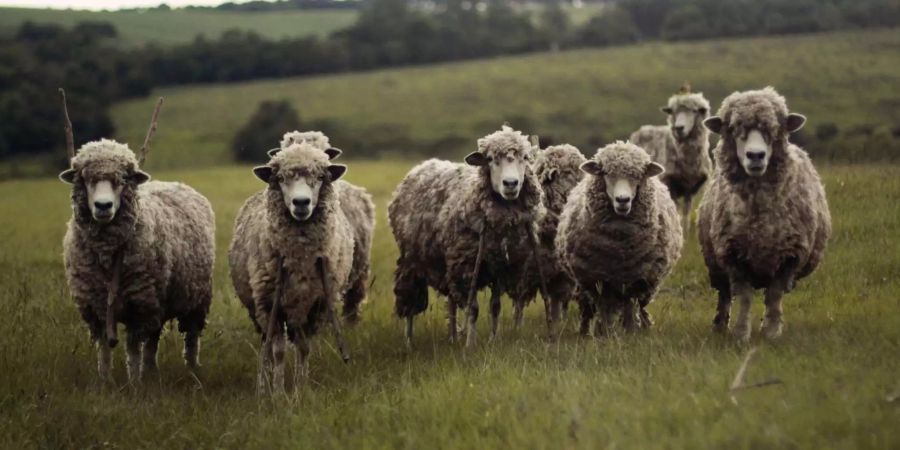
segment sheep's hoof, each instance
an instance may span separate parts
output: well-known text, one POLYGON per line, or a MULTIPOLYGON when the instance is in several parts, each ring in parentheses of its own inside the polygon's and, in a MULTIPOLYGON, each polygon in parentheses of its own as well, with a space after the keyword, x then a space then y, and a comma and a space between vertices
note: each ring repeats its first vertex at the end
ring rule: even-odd
POLYGON ((749 325, 736 325, 733 331, 733 334, 738 343, 744 345, 749 343, 751 335, 751 330, 749 325))
POLYGON ((729 318, 727 317, 722 317, 718 315, 713 319, 713 331, 720 334, 727 334, 728 330, 729 318))
POLYGON ((777 339, 781 336, 783 328, 784 322, 780 319, 771 319, 765 318, 761 326, 760 330, 764 337, 769 340, 773 340, 777 339))

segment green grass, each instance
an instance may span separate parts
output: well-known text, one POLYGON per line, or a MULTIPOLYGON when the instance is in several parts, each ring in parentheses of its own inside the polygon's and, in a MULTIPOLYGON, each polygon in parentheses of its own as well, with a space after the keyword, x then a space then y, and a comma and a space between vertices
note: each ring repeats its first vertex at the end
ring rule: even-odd
MULTIPOLYGON (((741 391, 733 404, 727 390, 745 352, 710 330, 715 294, 708 288, 695 237, 687 240, 681 262, 650 309, 658 325, 648 332, 597 341, 574 337, 576 311, 569 311, 567 332, 558 343, 545 340, 541 305, 529 306, 523 331, 511 331, 510 305, 505 299, 500 339, 468 353, 445 342, 443 300, 432 297, 432 307, 417 320, 415 350, 405 352, 400 322, 392 317, 392 274, 396 252, 384 215, 390 192, 413 162, 350 162, 349 179, 372 190, 380 213, 373 252, 374 285, 360 325, 348 332, 352 363, 341 364, 329 332, 317 338, 311 364, 311 384, 290 400, 258 399, 254 393, 257 339, 228 282, 225 254, 236 210, 249 194, 261 187, 246 167, 155 173, 156 178, 184 180, 208 196, 217 212, 217 255, 214 301, 203 343, 202 368, 195 381, 181 363, 178 333, 166 332, 160 350, 161 379, 148 382, 143 389, 98 390, 95 385, 95 359, 85 327, 67 293, 61 261, 61 240, 70 211, 67 186, 50 179, 0 183, 0 374, 0 448, 215 448, 736 448, 899 448, 900 413, 898 362, 900 351, 900 240, 900 166, 835 166, 822 168, 834 219, 834 234, 824 265, 785 299, 787 329, 778 343, 752 342, 760 348, 746 372, 749 383, 778 377, 782 384, 741 391)), ((124 386, 123 351, 117 348, 115 378, 124 386)), ((480 319, 480 336, 487 336, 487 320, 480 319)), ((763 308, 759 299, 754 311, 758 319, 763 308)))
MULTIPOLYGON (((835 123, 842 132, 860 125, 895 127, 900 121, 900 30, 880 30, 786 37, 774 37, 672 44, 656 43, 605 49, 590 49, 342 75, 218 85, 164 88, 154 93, 166 97, 150 168, 200 167, 231 161, 229 146, 234 135, 264 99, 290 99, 306 123, 331 122, 339 132, 332 141, 349 154, 416 155, 436 154, 461 155, 474 148, 475 140, 508 121, 514 126, 577 145, 587 153, 614 139, 623 139, 642 124, 665 122, 658 109, 686 79, 699 91, 703 91, 716 109, 724 97, 734 91, 773 85, 787 97, 791 108, 810 117, 805 131, 812 134, 820 124, 835 123)), ((136 145, 142 141, 155 97, 116 104, 112 111, 118 137, 136 145)))
POLYGON ((69 27, 83 21, 100 21, 112 23, 118 30, 121 44, 127 46, 139 45, 151 42, 167 45, 189 43, 199 34, 205 34, 207 38, 218 38, 223 31, 230 29, 252 30, 265 37, 273 39, 314 35, 323 36, 352 24, 358 12, 352 10, 300 10, 250 13, 219 11, 179 10, 165 11, 107 11, 61 10, 14 8, 0 8, 0 34, 13 34, 22 22, 29 20, 40 23, 55 23, 69 27))

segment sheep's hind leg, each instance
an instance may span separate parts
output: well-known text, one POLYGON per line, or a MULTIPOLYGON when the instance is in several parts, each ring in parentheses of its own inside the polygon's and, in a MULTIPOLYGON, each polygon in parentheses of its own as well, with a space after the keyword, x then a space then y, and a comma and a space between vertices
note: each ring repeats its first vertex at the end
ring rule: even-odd
POLYGON ((447 321, 448 323, 448 335, 450 343, 455 343, 457 340, 458 329, 457 328, 457 309, 458 307, 455 300, 451 297, 448 301, 447 321))
POLYGON ((723 334, 727 333, 730 320, 730 314, 732 302, 731 288, 729 283, 724 286, 721 286, 718 291, 718 296, 717 313, 713 321, 713 328, 715 332, 723 334))
POLYGON ((157 355, 159 341, 161 334, 162 328, 151 333, 144 344, 142 355, 141 374, 142 378, 149 374, 158 374, 157 355))
POLYGON ((468 303, 467 310, 466 348, 473 348, 477 342, 477 330, 476 325, 478 316, 479 308, 477 297, 468 303))
POLYGON ((581 320, 579 332, 580 336, 589 336, 591 333, 591 324, 596 313, 597 306, 599 302, 596 298, 597 294, 595 290, 586 289, 582 289, 579 296, 579 300, 581 315, 581 320))
POLYGON ((631 298, 626 298, 623 304, 623 316, 622 321, 623 327, 626 332, 634 332, 638 328, 638 324, 636 320, 635 300, 631 298))
POLYGON ((501 309, 501 298, 502 290, 498 286, 494 286, 491 291, 490 308, 490 325, 491 329, 490 340, 492 340, 496 337, 501 309))
POLYGON ((740 343, 745 344, 749 342, 751 335, 751 310, 753 295, 753 289, 749 282, 739 278, 732 277, 730 284, 734 293, 738 300, 740 308, 735 326, 733 330, 733 334, 740 343))
POLYGON ((521 329, 524 323, 524 307, 525 303, 524 301, 516 300, 514 303, 514 328, 517 330, 521 329))
POLYGON ((141 378, 140 373, 142 346, 143 342, 139 334, 129 329, 126 344, 126 363, 128 379, 130 383, 139 383, 141 378))

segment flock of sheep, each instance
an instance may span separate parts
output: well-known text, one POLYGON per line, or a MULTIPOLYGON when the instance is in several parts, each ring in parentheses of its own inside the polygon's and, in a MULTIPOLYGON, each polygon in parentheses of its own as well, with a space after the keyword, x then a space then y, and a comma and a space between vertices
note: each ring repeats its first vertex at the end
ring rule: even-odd
MULTIPOLYGON (((766 338, 778 338, 783 326, 781 297, 821 262, 831 230, 830 215, 821 182, 807 154, 787 139, 805 123, 804 116, 789 112, 783 97, 770 88, 729 94, 716 115, 709 118, 709 102, 685 87, 661 109, 668 115, 668 126, 643 126, 626 141, 603 146, 588 160, 571 144, 539 148, 537 140, 507 126, 481 139, 464 164, 433 159, 413 167, 397 188, 388 207, 388 217, 399 251, 394 283, 395 313, 404 320, 407 343, 413 342, 413 317, 427 309, 429 287, 448 298, 448 338, 464 333, 467 347, 477 344, 478 290, 490 287, 490 334, 496 336, 502 293, 512 298, 516 327, 521 326, 524 307, 541 293, 550 332, 555 335, 569 300, 576 298, 581 312, 580 334, 603 336, 620 326, 629 331, 654 324, 646 309, 680 257, 684 236, 691 224, 692 198, 707 184, 697 222, 701 248, 712 285, 720 295, 713 329, 728 332, 732 299, 737 298, 741 308, 732 332, 741 343, 751 338, 750 311, 754 289, 765 289, 765 315, 761 329, 766 338), (708 131, 721 136, 710 161, 708 131), (466 311, 463 325, 457 326, 458 309, 466 311)), ((185 184, 153 181, 140 169, 155 129, 160 100, 143 146, 137 156, 126 145, 105 139, 85 144, 76 154, 67 111, 65 116, 70 166, 59 178, 72 186, 72 215, 64 241, 65 269, 70 290, 97 346, 100 379, 110 381, 111 349, 117 344, 117 323, 125 325, 128 377, 133 382, 156 369, 156 352, 163 324, 175 318, 184 337, 184 358, 189 367, 199 366, 199 340, 211 302, 214 255, 214 214, 206 198, 185 184)), ((267 186, 247 199, 236 218, 229 256, 233 286, 262 340, 259 388, 283 389, 286 340, 296 347, 295 386, 307 378, 310 340, 325 320, 333 330, 343 359, 349 358, 339 324, 357 322, 368 285, 375 207, 367 190, 341 180, 347 166, 333 163, 341 154, 321 132, 287 132, 279 147, 269 151, 270 162, 252 171, 267 186)))

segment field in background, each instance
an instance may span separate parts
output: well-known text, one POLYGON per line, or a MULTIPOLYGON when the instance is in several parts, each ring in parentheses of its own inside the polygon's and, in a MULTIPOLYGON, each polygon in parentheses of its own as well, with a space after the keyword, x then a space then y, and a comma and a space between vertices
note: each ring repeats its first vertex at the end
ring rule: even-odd
POLYGON ((325 36, 331 32, 352 24, 358 13, 353 10, 302 10, 244 13, 240 12, 184 10, 160 11, 117 11, 107 12, 13 8, 0 8, 0 34, 13 34, 22 22, 29 21, 41 23, 55 23, 66 26, 71 26, 83 21, 100 21, 112 23, 118 30, 122 45, 129 46, 154 42, 166 45, 173 44, 189 43, 199 34, 205 34, 207 38, 217 38, 224 30, 233 29, 252 30, 265 37, 272 39, 313 35, 325 36))
MULTIPOLYGON (((776 378, 783 383, 737 392, 734 405, 727 391, 745 352, 710 331, 715 294, 708 288, 695 237, 689 238, 679 265, 650 309, 658 325, 649 332, 596 341, 574 337, 576 311, 569 310, 567 334, 558 342, 545 340, 541 305, 530 305, 524 330, 511 331, 510 304, 505 299, 500 339, 468 353, 446 343, 443 300, 432 296, 432 307, 417 320, 415 350, 405 352, 400 324, 392 315, 392 273, 397 252, 385 220, 385 205, 393 188, 413 162, 350 162, 349 179, 374 193, 379 215, 373 253, 374 285, 360 325, 348 332, 353 361, 342 365, 327 331, 317 339, 311 363, 311 384, 291 400, 258 400, 254 387, 257 338, 228 281, 226 252, 235 213, 246 197, 261 186, 246 167, 153 173, 155 178, 186 181, 210 198, 216 211, 218 252, 214 301, 201 353, 202 369, 194 380, 180 361, 181 342, 176 332, 165 333, 160 350, 161 380, 150 380, 144 388, 100 391, 94 386, 96 361, 86 331, 67 293, 61 261, 61 240, 70 211, 68 187, 51 179, 0 183, 0 330, 0 448, 158 448, 289 448, 810 448, 900 448, 900 382, 897 377, 900 348, 900 248, 897 206, 900 202, 900 169, 896 166, 822 167, 834 219, 834 234, 824 265, 785 299, 787 329, 775 345, 753 339, 759 350, 746 371, 748 384, 776 378)), ((192 146, 172 146, 176 119, 193 119, 178 96, 171 96, 164 135, 148 159, 196 153, 192 146)), ((115 378, 124 385, 123 353, 117 348, 115 378)), ((372 116, 383 119, 411 113, 400 108, 372 116)), ((486 337, 487 319, 482 313, 479 332, 486 337)), ((761 298, 754 306, 756 320, 762 313, 761 298)), ((805 93, 799 80, 792 88, 805 93)), ((192 122, 178 125, 188 131, 192 122)))
MULTIPOLYGON (((234 134, 264 99, 289 99, 300 112, 301 120, 313 127, 328 127, 334 142, 351 156, 400 155, 461 155, 473 148, 475 139, 499 127, 505 121, 518 128, 575 144, 587 153, 615 139, 624 139, 641 124, 665 122, 658 108, 687 79, 699 91, 703 91, 717 110, 723 97, 733 91, 772 85, 787 97, 791 108, 810 117, 804 132, 813 133, 821 125, 834 124, 843 132, 858 127, 892 129, 900 124, 900 29, 670 44, 656 43, 605 49, 580 50, 354 74, 221 85, 164 88, 154 93, 154 97, 115 105, 112 114, 119 138, 136 146, 142 140, 156 94, 166 97, 150 168, 198 167, 231 162, 229 146, 234 134)), ((848 145, 845 152, 858 152, 862 145, 848 145)))

